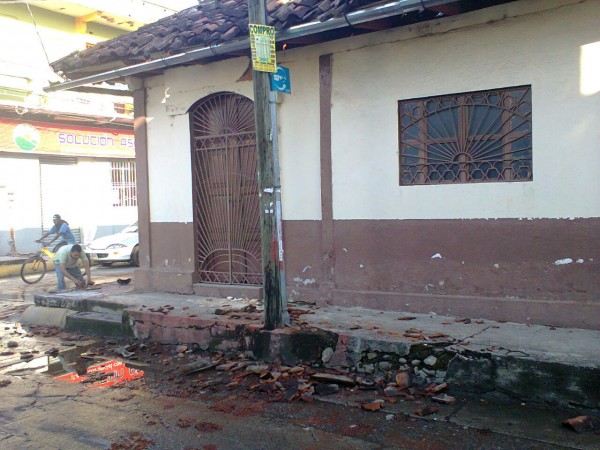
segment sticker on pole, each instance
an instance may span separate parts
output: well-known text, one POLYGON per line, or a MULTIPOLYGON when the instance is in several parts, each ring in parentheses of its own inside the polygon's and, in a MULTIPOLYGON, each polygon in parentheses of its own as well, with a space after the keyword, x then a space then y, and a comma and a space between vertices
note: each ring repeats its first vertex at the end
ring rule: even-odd
POLYGON ((281 66, 277 66, 277 71, 271 74, 271 90, 273 91, 286 93, 291 95, 291 88, 290 73, 288 68, 281 66))
POLYGON ((253 70, 257 71, 273 73, 277 71, 276 60, 275 27, 257 24, 249 24, 251 50, 253 70))

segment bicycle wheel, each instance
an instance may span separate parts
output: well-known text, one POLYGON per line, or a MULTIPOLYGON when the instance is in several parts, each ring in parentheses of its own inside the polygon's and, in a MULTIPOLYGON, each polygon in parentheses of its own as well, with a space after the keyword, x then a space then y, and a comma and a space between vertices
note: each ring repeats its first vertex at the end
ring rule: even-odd
POLYGON ((28 284, 34 284, 40 281, 45 275, 47 270, 46 261, 41 257, 36 255, 26 260, 22 265, 20 274, 23 281, 28 284))

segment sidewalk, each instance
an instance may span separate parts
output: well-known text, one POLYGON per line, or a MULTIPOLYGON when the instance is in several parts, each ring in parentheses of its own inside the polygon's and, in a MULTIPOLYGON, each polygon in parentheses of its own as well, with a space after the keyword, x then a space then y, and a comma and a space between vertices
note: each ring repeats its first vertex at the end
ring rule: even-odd
POLYGON ((219 351, 250 351, 259 359, 291 365, 301 363, 315 364, 364 376, 384 376, 391 371, 407 371, 413 383, 448 383, 450 393, 482 395, 491 398, 511 398, 523 401, 600 410, 600 331, 496 322, 474 318, 459 318, 427 314, 418 314, 292 303, 288 307, 293 322, 290 326, 270 332, 262 330, 262 305, 255 300, 230 298, 226 299, 163 293, 119 293, 117 284, 101 291, 77 291, 61 294, 40 294, 35 296, 35 305, 23 314, 23 323, 60 325, 69 330, 112 336, 128 336, 168 344, 188 344, 204 350, 219 351))

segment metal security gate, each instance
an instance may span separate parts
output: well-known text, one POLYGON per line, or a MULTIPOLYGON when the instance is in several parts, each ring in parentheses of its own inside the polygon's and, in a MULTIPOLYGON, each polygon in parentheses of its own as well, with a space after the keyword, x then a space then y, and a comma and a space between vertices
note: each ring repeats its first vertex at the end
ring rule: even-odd
POLYGON ((257 174, 256 143, 253 101, 234 93, 220 93, 202 100, 190 110, 192 142, 194 221, 195 240, 199 281, 232 284, 248 284, 257 285, 262 284, 260 219, 257 174))

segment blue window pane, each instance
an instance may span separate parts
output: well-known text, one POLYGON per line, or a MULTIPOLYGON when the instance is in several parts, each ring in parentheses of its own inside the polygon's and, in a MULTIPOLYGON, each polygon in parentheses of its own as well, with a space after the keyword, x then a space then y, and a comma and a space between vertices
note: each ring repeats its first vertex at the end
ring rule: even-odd
POLYGON ((474 137, 484 135, 492 135, 501 133, 503 124, 502 123, 502 109, 486 106, 468 106, 467 109, 469 124, 468 132, 470 137, 474 137))
POLYGON ((457 136, 458 122, 458 111, 455 107, 455 109, 440 110, 427 117, 427 133, 431 140, 432 139, 455 137, 457 136))
POLYGON ((401 111, 412 111, 401 118, 402 162, 408 167, 419 167, 418 176, 411 179, 414 184, 491 181, 516 181, 532 179, 531 158, 531 90, 528 86, 427 98, 401 103, 401 111))

